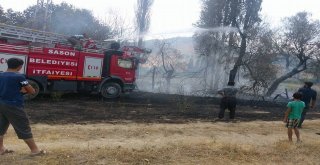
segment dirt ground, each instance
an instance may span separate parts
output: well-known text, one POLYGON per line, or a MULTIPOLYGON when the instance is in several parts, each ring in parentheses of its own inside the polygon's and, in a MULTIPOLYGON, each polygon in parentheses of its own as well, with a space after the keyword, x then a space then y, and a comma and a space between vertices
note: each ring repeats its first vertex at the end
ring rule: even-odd
POLYGON ((79 95, 71 94, 58 97, 41 96, 36 100, 26 103, 26 110, 30 117, 35 138, 41 148, 48 150, 48 155, 41 157, 29 157, 26 145, 17 138, 11 126, 5 139, 8 148, 15 150, 16 153, 0 156, 1 164, 91 164, 171 164, 299 164, 318 164, 320 160, 319 156, 320 146, 320 111, 310 112, 304 126, 301 130, 302 143, 288 143, 286 133, 286 129, 281 121, 285 110, 285 105, 268 103, 261 106, 240 101, 236 114, 236 120, 234 121, 216 119, 219 108, 218 103, 219 99, 207 97, 187 97, 175 95, 169 95, 146 93, 135 93, 131 95, 127 95, 115 100, 105 100, 96 95, 79 95))

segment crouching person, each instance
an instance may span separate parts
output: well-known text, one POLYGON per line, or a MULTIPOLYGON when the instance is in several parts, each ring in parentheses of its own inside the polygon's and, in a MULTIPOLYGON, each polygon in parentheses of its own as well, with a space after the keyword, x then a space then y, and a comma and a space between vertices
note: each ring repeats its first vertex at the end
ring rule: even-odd
POLYGON ((12 125, 19 139, 23 139, 28 146, 31 151, 31 156, 44 155, 46 152, 43 150, 39 149, 34 140, 31 130, 29 120, 26 113, 23 108, 24 105, 23 94, 26 93, 32 94, 36 92, 33 87, 29 84, 24 75, 18 73, 21 69, 24 63, 23 60, 16 58, 11 58, 7 60, 8 68, 6 72, 1 72, 0 75, 0 155, 2 155, 13 152, 13 151, 6 148, 3 143, 4 137, 10 124, 12 125))

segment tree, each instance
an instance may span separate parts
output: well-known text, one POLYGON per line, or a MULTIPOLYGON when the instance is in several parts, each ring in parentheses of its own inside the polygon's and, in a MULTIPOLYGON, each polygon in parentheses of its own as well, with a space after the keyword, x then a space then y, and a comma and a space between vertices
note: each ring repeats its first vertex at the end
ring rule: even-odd
POLYGON ((295 16, 289 17, 285 19, 284 30, 277 36, 280 36, 277 43, 280 54, 286 54, 291 56, 295 60, 291 64, 292 69, 288 72, 278 78, 272 83, 267 92, 266 95, 269 96, 276 90, 280 83, 289 78, 297 74, 306 70, 309 66, 309 62, 314 60, 320 57, 320 52, 319 48, 320 40, 320 24, 318 20, 316 21, 311 20, 308 13, 304 12, 298 12, 295 16))
POLYGON ((137 0, 137 5, 136 14, 136 21, 138 32, 138 46, 141 47, 142 45, 143 39, 143 35, 149 30, 150 22, 150 15, 151 7, 153 3, 153 0, 137 0))
POLYGON ((261 7, 262 0, 203 0, 203 7, 201 13, 200 20, 197 25, 202 28, 208 28, 210 31, 210 28, 223 27, 229 27, 236 28, 236 31, 232 31, 227 33, 222 34, 221 38, 224 43, 228 43, 229 48, 232 48, 238 52, 238 56, 233 67, 230 71, 229 76, 229 81, 234 81, 239 68, 243 65, 243 57, 245 56, 246 52, 248 36, 250 36, 250 30, 259 24, 261 20, 259 16, 259 12, 261 7))
POLYGON ((2 7, 0 5, 0 22, 6 22, 5 12, 4 11, 2 7))
POLYGON ((194 35, 196 42, 196 51, 200 56, 201 61, 200 65, 200 72, 203 73, 203 82, 202 80, 204 90, 208 89, 213 91, 218 90, 219 85, 226 83, 227 74, 229 74, 224 71, 229 69, 229 62, 226 61, 232 61, 232 50, 228 49, 228 45, 224 43, 227 40, 226 35, 222 32, 207 32, 201 33, 194 35))
POLYGON ((277 58, 277 52, 274 48, 274 44, 273 40, 274 38, 274 34, 267 24, 265 23, 256 28, 251 32, 250 39, 247 45, 248 45, 247 52, 243 59, 244 73, 243 77, 248 79, 250 83, 246 82, 248 85, 244 85, 241 89, 252 92, 255 94, 264 94, 272 82, 276 77, 278 70, 277 66, 273 63, 277 58))
POLYGON ((5 16, 1 19, 5 21, 3 23, 10 25, 20 25, 25 23, 25 19, 22 13, 20 12, 16 12, 11 9, 8 9, 3 15, 5 16))
POLYGON ((171 42, 170 41, 162 40, 157 40, 153 43, 156 48, 156 50, 152 51, 156 53, 151 54, 149 58, 148 57, 147 65, 150 66, 150 71, 148 72, 152 74, 152 89, 154 89, 155 84, 161 82, 161 81, 156 82, 156 77, 160 77, 160 80, 164 79, 165 81, 165 92, 170 92, 171 82, 172 79, 176 77, 176 73, 181 71, 185 68, 182 67, 187 65, 186 64, 182 59, 182 55, 181 52, 173 47, 171 42))
POLYGON ((229 78, 229 82, 234 82, 237 73, 239 68, 242 64, 242 60, 246 53, 247 43, 248 36, 250 35, 250 31, 258 22, 259 24, 261 20, 259 16, 259 11, 261 10, 261 6, 262 0, 239 0, 238 2, 234 0, 232 4, 231 2, 230 12, 231 18, 231 26, 237 28, 240 35, 241 40, 240 42, 239 55, 234 65, 232 70, 230 72, 229 78))
MULTIPOLYGON (((317 59, 314 61, 310 63, 309 67, 306 71, 306 73, 308 73, 312 75, 317 82, 320 82, 320 60, 318 56, 317 59)), ((318 47, 320 50, 320 45, 318 47)))
POLYGON ((68 35, 72 35, 86 33, 93 39, 98 40, 104 40, 108 38, 112 32, 111 31, 108 25, 103 23, 94 17, 91 11, 84 9, 79 9, 72 6, 66 3, 62 3, 58 5, 51 4, 51 5, 37 6, 38 5, 31 6, 22 12, 15 12, 10 9, 4 13, 5 19, 6 24, 19 26, 29 28, 40 30, 44 30, 43 29, 44 24, 46 24, 48 31, 56 33, 68 35), (45 11, 45 7, 51 8, 47 10, 51 16, 51 19, 44 21, 45 11))
POLYGON ((108 23, 108 25, 112 33, 110 37, 113 39, 111 40, 116 40, 122 42, 132 42, 132 39, 134 39, 134 27, 132 26, 132 22, 130 23, 126 18, 121 16, 117 11, 113 10, 109 10, 107 15, 107 19, 104 21, 108 23))
POLYGON ((59 4, 61 5, 54 5, 52 10, 50 27, 51 27, 53 32, 71 35, 78 34, 86 33, 92 38, 96 40, 103 40, 107 39, 111 32, 109 26, 104 24, 98 20, 94 17, 91 11, 84 9, 79 9, 75 8, 71 5, 64 3, 59 4))
MULTIPOLYGON (((25 20, 25 22, 18 26, 22 26, 25 27, 39 30, 43 30, 44 25, 45 21, 44 20, 45 10, 45 6, 41 6, 35 5, 28 7, 25 11, 24 9, 23 13, 25 20)), ((51 4, 50 8, 54 7, 51 4)))

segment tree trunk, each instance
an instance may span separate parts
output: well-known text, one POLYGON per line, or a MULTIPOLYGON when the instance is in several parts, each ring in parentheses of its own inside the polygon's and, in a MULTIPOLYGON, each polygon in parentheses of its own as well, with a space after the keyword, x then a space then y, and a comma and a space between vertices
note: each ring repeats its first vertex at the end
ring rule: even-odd
POLYGON ((143 46, 143 38, 141 37, 139 37, 138 42, 138 47, 142 48, 143 46))
POLYGON ((166 84, 167 82, 166 87, 167 85, 166 89, 166 93, 168 93, 169 95, 170 91, 171 81, 171 77, 167 77, 166 80, 166 84))
POLYGON ((307 69, 305 67, 300 70, 298 68, 303 65, 300 65, 302 64, 299 65, 295 68, 286 74, 280 77, 274 81, 268 89, 267 94, 266 92, 266 96, 270 96, 275 92, 278 87, 280 83, 289 78, 307 69))
POLYGON ((153 67, 152 76, 152 91, 154 91, 155 83, 155 73, 156 69, 157 68, 153 67))
POLYGON ((242 36, 239 54, 239 57, 237 59, 236 63, 235 63, 233 68, 230 72, 229 77, 229 82, 235 82, 235 78, 239 68, 242 64, 242 60, 245 54, 246 50, 246 37, 244 36, 242 36))

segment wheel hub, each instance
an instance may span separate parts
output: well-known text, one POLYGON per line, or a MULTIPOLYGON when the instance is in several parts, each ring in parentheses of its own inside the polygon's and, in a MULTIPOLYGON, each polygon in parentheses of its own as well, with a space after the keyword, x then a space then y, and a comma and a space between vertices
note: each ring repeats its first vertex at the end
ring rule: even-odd
POLYGON ((116 94, 117 90, 115 87, 108 87, 110 88, 106 88, 108 89, 106 90, 108 94, 112 94, 110 95, 116 94))

